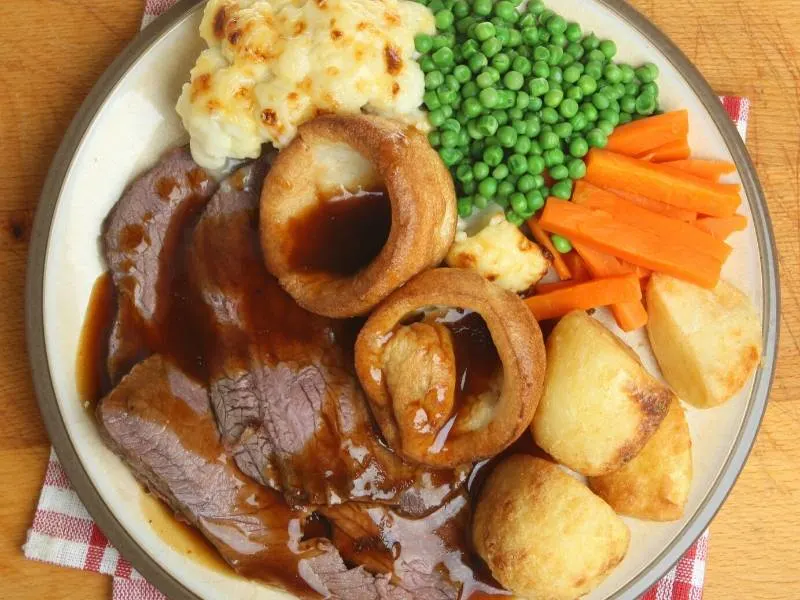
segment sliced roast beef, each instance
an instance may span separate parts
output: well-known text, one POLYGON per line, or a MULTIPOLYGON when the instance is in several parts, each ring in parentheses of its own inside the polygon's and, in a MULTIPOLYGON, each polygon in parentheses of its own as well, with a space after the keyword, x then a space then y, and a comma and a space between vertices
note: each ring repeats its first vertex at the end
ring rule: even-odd
POLYGON ((352 346, 360 322, 327 319, 301 309, 264 268, 258 237, 257 214, 260 178, 246 172, 223 184, 197 224, 189 254, 191 278, 212 315, 213 331, 207 355, 210 392, 224 442, 243 471, 265 485, 281 490, 291 506, 318 504, 332 505, 352 499, 396 505, 407 514, 425 514, 443 503, 463 482, 465 471, 438 471, 406 463, 382 444, 373 427, 362 390, 353 371, 352 346))
POLYGON ((111 333, 108 357, 108 368, 111 381, 115 383, 137 362, 155 350, 150 334, 161 329, 169 309, 170 287, 174 274, 172 270, 180 244, 180 238, 187 223, 196 216, 217 188, 216 182, 193 161, 187 148, 179 148, 166 153, 155 167, 141 176, 132 183, 108 215, 104 224, 103 249, 118 295, 118 313, 111 333))
MULTIPOLYGON (((244 476, 227 455, 214 422, 205 388, 158 354, 137 365, 98 406, 97 415, 101 431, 109 446, 130 465, 139 482, 171 506, 176 515, 199 529, 235 570, 246 576, 280 584, 302 597, 322 596, 344 600, 455 600, 460 586, 459 564, 452 556, 460 551, 441 532, 459 519, 465 502, 461 495, 425 519, 414 521, 398 517, 381 507, 331 508, 332 525, 351 538, 351 546, 363 545, 365 537, 376 540, 386 558, 399 548, 406 548, 407 562, 401 549, 398 559, 349 568, 331 541, 320 536, 314 520, 307 512, 290 510, 278 493, 263 487, 244 476), (430 551, 419 554, 420 544, 430 551), (389 574, 394 563, 394 580, 389 574)), ((359 560, 352 552, 348 560, 359 560)))

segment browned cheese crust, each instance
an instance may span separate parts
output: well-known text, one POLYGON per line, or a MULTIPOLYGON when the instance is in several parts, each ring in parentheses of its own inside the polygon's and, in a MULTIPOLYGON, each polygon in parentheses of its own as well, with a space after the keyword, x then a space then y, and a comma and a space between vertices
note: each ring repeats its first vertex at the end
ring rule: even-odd
MULTIPOLYGON (((439 467, 461 465, 494 456, 505 449, 520 436, 531 422, 542 392, 545 368, 545 351, 541 330, 529 310, 518 296, 491 283, 470 270, 441 268, 427 271, 414 278, 384 301, 372 314, 362 329, 356 342, 355 355, 357 373, 370 402, 373 413, 386 440, 393 449, 408 459, 439 467), (411 423, 399 424, 384 369, 384 351, 396 327, 404 318, 418 310, 432 306, 463 308, 478 313, 485 321, 499 357, 503 372, 499 395, 493 402, 473 411, 461 427, 457 421, 441 448, 402 443, 409 437, 402 426, 411 427, 411 423)), ((419 373, 408 373, 409 382, 421 377, 419 373)))
POLYGON ((331 317, 346 317, 365 314, 392 292, 422 270, 438 264, 443 260, 454 238, 457 220, 455 191, 449 172, 423 134, 394 121, 374 116, 331 116, 317 118, 301 126, 295 139, 278 156, 266 180, 262 191, 260 221, 261 242, 267 267, 301 306, 315 313, 331 317), (309 170, 315 143, 343 142, 371 161, 387 190, 391 205, 391 227, 386 244, 372 262, 352 276, 298 270, 292 267, 288 258, 290 246, 287 223, 315 200, 317 189, 309 170))

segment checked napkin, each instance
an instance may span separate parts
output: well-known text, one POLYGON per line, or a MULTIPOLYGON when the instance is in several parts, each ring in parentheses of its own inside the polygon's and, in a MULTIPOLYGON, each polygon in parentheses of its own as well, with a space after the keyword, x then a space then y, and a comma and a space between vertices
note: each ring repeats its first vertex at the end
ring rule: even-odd
MULTIPOLYGON (((70 484, 54 452, 52 451, 33 523, 23 550, 27 558, 75 568, 103 573, 113 576, 113 600, 165 600, 164 596, 144 579, 110 543, 88 513, 70 484)), ((705 532, 669 573, 643 596, 641 600, 701 600, 707 554, 708 532, 705 532)), ((723 105, 735 123, 741 136, 745 138, 749 113, 749 103, 747 99, 736 97, 721 97, 723 105)), ((173 4, 175 0, 147 0, 143 20, 143 28, 173 4)))

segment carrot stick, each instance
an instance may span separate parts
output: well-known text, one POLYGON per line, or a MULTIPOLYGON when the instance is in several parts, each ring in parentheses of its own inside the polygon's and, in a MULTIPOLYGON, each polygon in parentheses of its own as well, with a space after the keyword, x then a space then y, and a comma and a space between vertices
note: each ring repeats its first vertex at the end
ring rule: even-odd
POLYGON ((575 252, 570 252, 561 256, 570 271, 572 281, 577 282, 586 281, 592 278, 588 269, 581 257, 575 252))
POLYGON ((590 247, 655 271, 663 272, 707 288, 713 288, 719 280, 722 263, 708 255, 696 252, 692 247, 678 240, 656 238, 649 233, 616 220, 609 213, 550 197, 538 222, 542 229, 568 237, 573 242, 581 242, 590 247))
POLYGON ((706 217, 699 219, 695 222, 696 227, 705 232, 720 240, 724 240, 734 232, 744 230, 747 226, 747 220, 745 216, 737 214, 730 217, 706 217))
MULTIPOLYGON (((626 275, 633 272, 617 258, 592 249, 577 242, 573 247, 583 260, 593 277, 599 278, 626 275)), ((648 315, 640 299, 635 301, 612 304, 611 310, 620 328, 624 331, 632 331, 643 326, 647 323, 648 315)))
POLYGON ((647 197, 617 189, 608 189, 606 190, 642 208, 662 215, 668 217, 691 223, 695 221, 697 217, 697 213, 692 211, 676 207, 647 197))
POLYGON ((691 153, 687 138, 683 138, 664 144, 638 157, 656 163, 687 159, 691 153))
POLYGON ((620 262, 624 268, 634 273, 638 278, 643 279, 648 278, 652 273, 652 271, 640 265, 635 265, 624 260, 620 260, 620 262))
POLYGON ((547 250, 552 255, 553 261, 553 266, 560 280, 571 279, 571 274, 569 269, 560 254, 553 245, 549 237, 542 229, 534 218, 528 219, 528 225, 536 241, 547 250))
POLYGON ((643 209, 617 196, 583 181, 578 181, 575 186, 572 201, 577 204, 604 211, 612 215, 615 220, 648 233, 654 237, 668 240, 673 239, 689 245, 695 251, 706 254, 722 262, 726 260, 733 249, 727 244, 689 224, 643 209))
POLYGON ((535 290, 536 294, 543 294, 562 289, 568 288, 584 281, 568 280, 543 283, 537 283, 535 286, 535 290))
POLYGON ((669 204, 712 216, 731 216, 741 202, 738 185, 710 182, 670 167, 652 163, 594 148, 588 153, 586 181, 602 188, 614 188, 621 189, 669 204))
POLYGON ((617 127, 609 138, 607 147, 608 151, 624 154, 630 156, 639 156, 671 142, 687 138, 689 129, 688 116, 688 110, 679 110, 639 120, 617 127))
POLYGON ((584 310, 626 302, 640 301, 642 296, 639 281, 635 276, 629 274, 621 276, 598 279, 577 284, 568 288, 528 298, 524 300, 538 321, 562 316, 574 310, 584 310))
POLYGON ((690 159, 688 160, 677 160, 665 163, 666 165, 694 175, 701 178, 716 182, 724 175, 736 172, 736 166, 728 161, 716 160, 690 159))

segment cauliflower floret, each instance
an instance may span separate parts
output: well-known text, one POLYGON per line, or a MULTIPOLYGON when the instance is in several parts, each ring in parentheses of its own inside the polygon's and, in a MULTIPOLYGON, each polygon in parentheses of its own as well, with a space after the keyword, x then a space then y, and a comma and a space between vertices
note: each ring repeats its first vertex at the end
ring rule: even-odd
POLYGON ((487 225, 471 237, 464 231, 459 232, 446 258, 447 264, 452 267, 473 269, 487 279, 512 292, 521 292, 528 289, 545 275, 550 264, 539 247, 522 234, 520 230, 501 215, 495 215, 489 221, 487 225))

